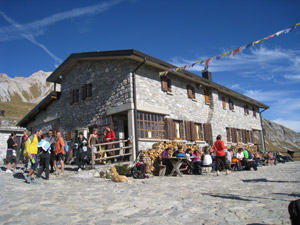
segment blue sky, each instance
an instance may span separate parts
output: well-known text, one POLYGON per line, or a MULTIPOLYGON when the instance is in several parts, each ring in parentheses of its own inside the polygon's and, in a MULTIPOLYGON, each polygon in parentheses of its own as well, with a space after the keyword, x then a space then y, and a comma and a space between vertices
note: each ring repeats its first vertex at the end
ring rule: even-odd
MULTIPOLYGON (((180 66, 211 57, 261 39, 300 22, 300 0, 213 0, 209 1, 191 0, 115 0, 111 1, 81 0, 25 0, 0 1, 0 73, 5 73, 11 77, 20 76, 28 76, 39 70, 52 71, 65 59, 72 53, 92 51, 127 49, 136 49, 175 65, 180 66)), ((212 73, 214 81, 271 106, 262 115, 266 118, 300 132, 300 26, 293 31, 265 41, 253 48, 248 48, 238 55, 224 60, 212 61, 209 68, 212 73)), ((191 71, 200 74, 204 67, 200 64, 191 71)))

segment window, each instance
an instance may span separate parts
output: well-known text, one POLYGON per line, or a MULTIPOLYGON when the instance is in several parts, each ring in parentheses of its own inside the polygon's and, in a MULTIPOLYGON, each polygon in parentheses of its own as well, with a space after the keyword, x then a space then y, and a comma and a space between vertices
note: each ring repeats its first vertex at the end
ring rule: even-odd
POLYGON ((230 128, 228 127, 226 128, 227 142, 231 142, 231 137, 230 128))
POLYGON ((103 132, 106 126, 110 127, 112 129, 114 128, 112 118, 113 117, 110 116, 106 117, 102 117, 102 118, 98 120, 98 128, 100 135, 103 135, 103 132))
POLYGON ((233 111, 234 109, 234 104, 232 100, 230 99, 228 99, 229 107, 229 109, 233 111))
POLYGON ((87 84, 87 97, 92 97, 92 83, 88 83, 90 84, 87 84))
POLYGON ((210 104, 210 98, 209 91, 208 90, 204 90, 205 102, 206 104, 210 104))
POLYGON ((79 102, 79 89, 75 89, 77 90, 73 90, 72 98, 72 102, 73 104, 79 102))
POLYGON ((195 124, 195 128, 196 140, 198 141, 202 141, 203 139, 202 124, 195 124))
POLYGON ((87 85, 86 84, 82 86, 82 100, 85 100, 87 96, 87 85))
POLYGON ((159 139, 163 139, 164 131, 163 133, 164 127, 164 122, 163 124, 164 119, 163 115, 148 113, 142 112, 138 112, 137 117, 137 125, 138 137, 140 138, 159 139))
POLYGON ((252 107, 253 112, 253 116, 256 117, 257 113, 256 115, 256 108, 254 107, 252 107))
POLYGON ((190 85, 187 85, 187 92, 188 98, 195 99, 195 88, 190 85))
POLYGON ((249 110, 248 105, 244 105, 244 114, 249 115, 249 110))
POLYGON ((171 93, 172 92, 171 87, 171 81, 168 77, 164 76, 162 76, 161 79, 161 87, 162 91, 171 93))
POLYGON ((174 130, 175 128, 174 132, 175 136, 174 138, 180 140, 182 140, 182 122, 180 121, 174 121, 174 130))
POLYGON ((226 99, 223 95, 222 97, 222 103, 223 109, 226 109, 226 99))

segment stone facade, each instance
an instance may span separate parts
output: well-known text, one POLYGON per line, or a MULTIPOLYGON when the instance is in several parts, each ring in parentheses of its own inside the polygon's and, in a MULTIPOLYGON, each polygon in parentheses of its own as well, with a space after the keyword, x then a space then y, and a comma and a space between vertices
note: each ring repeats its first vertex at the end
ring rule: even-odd
MULTIPOLYGON (((125 57, 112 58, 114 57, 96 60, 91 59, 79 60, 61 74, 60 78, 61 88, 61 94, 59 99, 49 104, 46 110, 40 112, 35 116, 35 120, 28 123, 26 127, 35 128, 43 128, 45 132, 49 129, 62 131, 63 136, 66 138, 68 132, 72 132, 72 139, 77 131, 82 128, 86 129, 97 126, 98 120, 103 117, 112 116, 115 131, 118 137, 120 133, 125 133, 125 138, 130 137, 134 137, 134 111, 133 95, 132 72, 141 62, 125 57), (85 98, 82 97, 85 90, 83 86, 91 83, 92 91, 92 96, 85 98), (74 91, 78 90, 78 101, 74 99, 74 91)), ((137 111, 162 115, 166 118, 170 118, 181 121, 190 121, 201 124, 210 123, 213 139, 220 133, 226 142, 226 127, 232 128, 261 131, 260 115, 258 111, 258 105, 247 103, 249 110, 249 115, 244 113, 244 105, 243 96, 238 95, 239 98, 235 98, 226 94, 210 83, 206 84, 194 77, 184 76, 180 76, 170 73, 167 78, 171 80, 171 89, 168 93, 162 90, 162 86, 161 79, 158 75, 160 69, 152 65, 146 63, 136 72, 136 89, 137 111), (187 85, 193 87, 195 92, 195 99, 188 98, 187 89, 187 85), (210 103, 205 103, 205 95, 204 91, 208 91, 210 103), (230 110, 228 103, 229 99, 234 102, 234 110, 230 110), (226 101, 226 107, 224 110, 223 101, 224 96, 226 101), (253 107, 257 112, 255 117, 253 114, 253 107)), ((139 138, 139 150, 150 148, 154 142, 165 140, 166 136, 161 139, 151 139, 139 138)), ((183 122, 182 141, 186 141, 183 122)), ((199 142, 190 142, 206 145, 204 140, 199 142)))

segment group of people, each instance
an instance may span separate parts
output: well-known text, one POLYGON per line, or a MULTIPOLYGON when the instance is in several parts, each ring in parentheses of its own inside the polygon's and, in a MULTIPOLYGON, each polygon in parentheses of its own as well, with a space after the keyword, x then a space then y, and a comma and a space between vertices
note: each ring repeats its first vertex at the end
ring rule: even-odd
POLYGON ((206 171, 215 171, 219 177, 221 171, 225 170, 226 174, 229 174, 229 170, 233 170, 237 171, 255 169, 253 170, 257 170, 257 167, 265 165, 272 165, 277 163, 275 162, 286 162, 292 160, 289 156, 284 156, 279 152, 275 153, 268 152, 262 155, 257 152, 253 154, 248 150, 241 147, 237 150, 236 154, 228 147, 230 146, 225 146, 221 135, 218 135, 214 143, 213 147, 207 146, 203 148, 203 153, 201 157, 198 150, 195 150, 193 154, 192 151, 189 147, 184 152, 181 146, 178 146, 177 150, 172 154, 171 148, 167 148, 163 151, 161 156, 162 160, 162 164, 166 166, 166 170, 167 174, 171 171, 173 167, 171 161, 168 159, 171 157, 184 157, 187 161, 184 161, 182 165, 183 169, 186 167, 188 173, 192 172, 194 174, 201 174, 203 169, 209 169, 206 171), (191 163, 184 163, 188 161, 191 163))
MULTIPOLYGON (((64 168, 68 147, 67 142, 63 139, 60 131, 56 132, 55 137, 52 130, 49 130, 47 134, 40 129, 36 129, 31 135, 29 131, 24 131, 20 145, 20 154, 17 153, 16 133, 12 132, 7 141, 7 147, 6 158, 7 164, 6 173, 16 173, 17 171, 16 167, 17 159, 24 163, 24 171, 29 170, 28 174, 25 178, 26 182, 30 183, 33 182, 37 182, 35 178, 35 171, 37 179, 41 177, 43 172, 45 171, 45 179, 48 180, 50 172, 56 175, 64 175, 64 168), (58 162, 61 168, 61 173, 58 172, 58 162)), ((83 133, 79 133, 79 137, 77 138, 76 159, 79 171, 83 170, 90 161, 89 150, 94 151, 95 158, 97 156, 98 148, 93 145, 103 142, 110 142, 115 140, 116 136, 113 130, 106 126, 104 133, 104 140, 99 140, 97 127, 94 129, 88 140, 84 137, 83 133)), ((105 151, 109 157, 110 156, 114 155, 114 151, 105 151)), ((113 145, 107 145, 107 149, 111 149, 113 145)), ((104 158, 104 154, 100 156, 104 158)))
MULTIPOLYGON (((43 130, 37 129, 29 136, 29 131, 25 131, 21 141, 20 150, 21 148, 20 158, 23 162, 25 166, 24 169, 28 169, 29 165, 31 164, 28 174, 25 177, 27 183, 36 182, 35 176, 35 172, 37 172, 36 177, 40 178, 44 170, 45 172, 45 179, 48 180, 49 178, 49 171, 58 174, 58 168, 57 163, 59 162, 61 166, 61 176, 64 172, 65 143, 59 131, 56 133, 56 137, 53 136, 53 130, 48 130, 48 134, 43 134, 43 130), (40 165, 39 169, 37 171, 38 165, 40 165)), ((15 142, 16 134, 12 132, 7 142, 7 151, 6 158, 7 164, 6 173, 11 173, 16 172, 16 162, 17 158, 16 149, 17 144, 15 142), (13 167, 13 172, 10 168, 12 163, 13 167)))

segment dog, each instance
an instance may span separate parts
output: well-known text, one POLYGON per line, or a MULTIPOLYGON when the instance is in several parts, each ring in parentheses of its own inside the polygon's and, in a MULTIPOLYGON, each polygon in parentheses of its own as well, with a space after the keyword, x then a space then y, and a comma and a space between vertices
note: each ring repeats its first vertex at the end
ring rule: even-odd
POLYGON ((125 176, 119 175, 116 169, 116 168, 113 167, 110 169, 111 173, 112 181, 117 182, 128 182, 128 178, 125 176))

